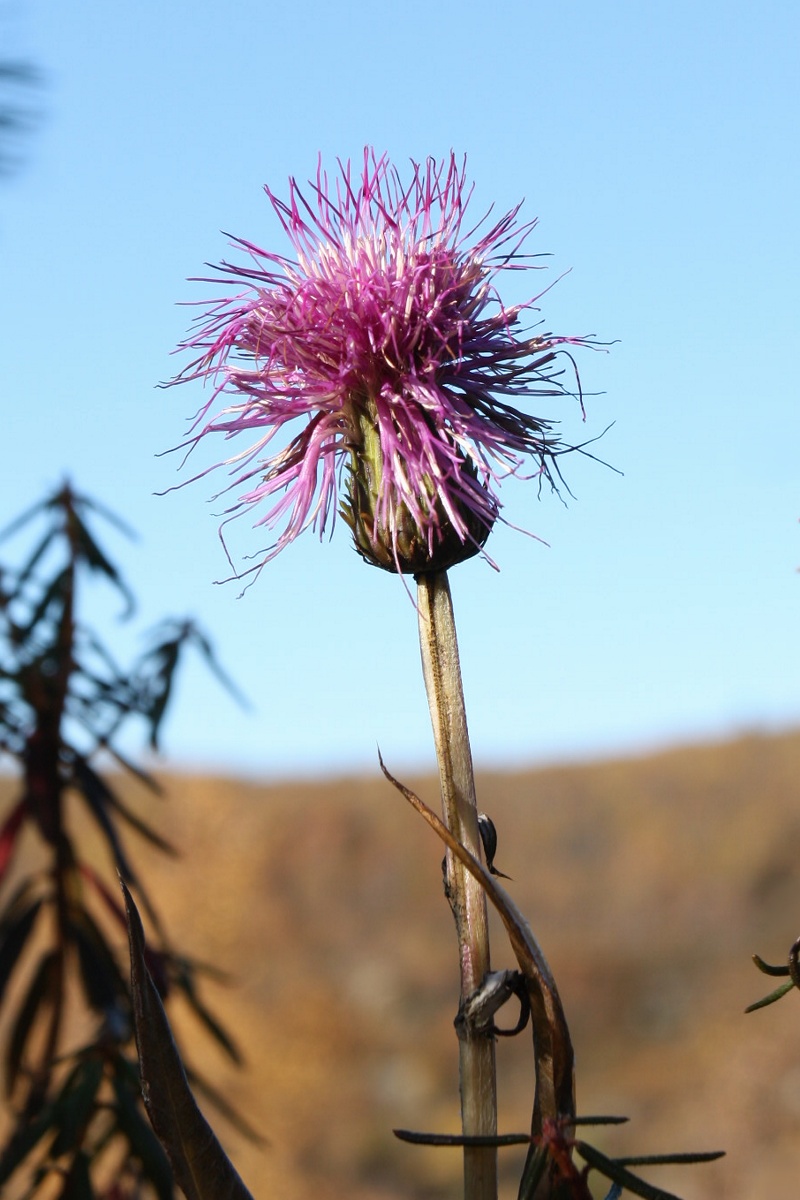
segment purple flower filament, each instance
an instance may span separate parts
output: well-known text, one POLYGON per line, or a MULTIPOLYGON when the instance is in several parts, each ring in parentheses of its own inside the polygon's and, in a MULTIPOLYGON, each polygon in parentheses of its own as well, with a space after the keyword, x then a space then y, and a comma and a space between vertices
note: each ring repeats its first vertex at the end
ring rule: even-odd
POLYGON ((281 530, 258 564, 262 566, 311 525, 323 534, 339 503, 351 526, 361 520, 364 502, 372 509, 358 549, 382 547, 383 567, 408 571, 408 530, 433 564, 443 540, 462 547, 461 559, 479 551, 500 511, 499 484, 509 474, 545 474, 564 447, 552 434, 552 422, 524 412, 515 401, 581 393, 574 370, 576 393, 566 387, 558 357, 569 346, 590 344, 590 338, 528 334, 520 319, 534 311, 539 297, 505 308, 495 288, 499 272, 534 268, 521 250, 536 222, 517 224, 518 206, 481 234, 487 218, 465 233, 465 217, 472 190, 454 157, 413 166, 407 187, 386 159, 366 149, 360 174, 343 162, 333 190, 321 166, 307 196, 291 178, 287 203, 265 189, 295 251, 292 260, 238 238, 233 241, 251 261, 218 267, 227 284, 247 289, 203 304, 204 311, 181 348, 200 352, 174 382, 200 378, 213 383, 213 394, 200 411, 185 446, 191 448, 211 434, 249 437, 247 448, 225 460, 239 494, 228 514, 257 509, 256 525, 281 530), (282 449, 272 452, 272 440, 292 422, 302 425, 282 449))

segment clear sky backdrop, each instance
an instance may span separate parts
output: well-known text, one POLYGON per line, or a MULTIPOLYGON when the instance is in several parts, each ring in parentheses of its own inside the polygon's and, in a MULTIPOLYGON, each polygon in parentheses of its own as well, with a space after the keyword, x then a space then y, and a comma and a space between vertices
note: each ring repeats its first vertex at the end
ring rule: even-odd
MULTIPOLYGON (((179 480, 179 456, 155 457, 179 441, 202 396, 198 387, 156 390, 180 365, 170 354, 193 314, 175 304, 204 294, 185 279, 227 254, 223 229, 281 251, 287 246, 261 190, 264 182, 283 195, 288 174, 310 178, 321 150, 328 167, 372 144, 405 169, 408 159, 467 152, 477 215, 493 201, 501 212, 525 198, 524 216, 541 220, 530 249, 552 254, 552 277, 571 269, 542 303, 545 329, 620 340, 609 354, 581 354, 588 420, 566 401, 551 409, 572 441, 610 429, 597 451, 625 475, 576 456, 562 462, 574 496, 566 506, 528 484, 507 488, 505 514, 550 545, 501 529, 489 541, 500 574, 478 559, 451 572, 473 746, 479 764, 514 764, 642 749, 663 743, 794 724, 800 719, 800 535, 798 367, 800 6, 796 0, 676 0, 672 3, 511 0, 296 1, 138 0, 137 4, 17 0, 0 7, 3 54, 31 57, 44 73, 39 130, 27 141, 25 169, 0 187, 0 324, 3 416, 0 524, 68 476, 137 528, 141 540, 131 546, 110 530, 105 540, 141 598, 138 620, 126 629, 114 623, 119 606, 97 588, 89 605, 124 660, 143 627, 169 613, 195 615, 212 635, 221 660, 252 702, 253 712, 239 711, 198 666, 189 668, 164 735, 169 763, 284 775, 374 767, 377 744, 397 771, 434 762, 417 650, 415 613, 399 580, 362 564, 340 522, 331 544, 309 534, 279 557, 240 600, 238 584, 213 585, 228 572, 209 498, 222 476, 158 497, 179 480)), ((262 546, 244 517, 231 542, 238 555, 262 546)), ((503 293, 508 301, 525 299, 532 285, 511 275, 503 293)))

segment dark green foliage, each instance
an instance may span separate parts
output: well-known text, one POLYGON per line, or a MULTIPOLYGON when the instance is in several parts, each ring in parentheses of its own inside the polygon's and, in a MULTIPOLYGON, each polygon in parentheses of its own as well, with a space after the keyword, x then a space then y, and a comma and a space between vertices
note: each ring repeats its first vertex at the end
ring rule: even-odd
POLYGON ((139 660, 124 672, 78 614, 79 591, 86 576, 97 576, 119 592, 125 617, 133 612, 133 597, 114 564, 95 539, 88 522, 100 515, 122 528, 115 518, 66 485, 7 529, 4 538, 20 532, 31 521, 44 519, 45 530, 21 565, 0 573, 0 755, 17 763, 21 788, 9 811, 0 815, 0 890, 14 866, 21 831, 35 829, 50 858, 48 869, 18 881, 6 897, 0 892, 0 1004, 17 972, 27 963, 26 985, 16 996, 3 1057, 4 1085, 16 1123, 0 1153, 0 1185, 24 1170, 29 1200, 60 1182, 60 1197, 81 1200, 127 1195, 172 1200, 176 1193, 169 1162, 144 1113, 135 1051, 128 961, 121 961, 105 927, 126 928, 115 879, 104 880, 94 865, 84 860, 69 817, 75 804, 81 804, 100 831, 119 875, 136 888, 157 936, 156 947, 148 951, 150 968, 163 993, 182 992, 212 1035, 233 1059, 239 1058, 231 1040, 200 998, 194 961, 172 950, 134 867, 121 830, 125 825, 161 851, 175 851, 116 795, 115 785, 99 773, 98 755, 109 755, 146 787, 157 791, 156 781, 128 761, 115 744, 122 725, 138 719, 150 744, 156 746, 184 647, 192 644, 224 681, 207 641, 189 620, 162 625, 139 660), (97 1021, 91 1044, 76 1048, 64 1043, 63 1019, 68 996, 80 996, 97 1021))
POLYGON ((750 1013, 773 1003, 780 999, 794 988, 800 988, 800 937, 793 944, 789 952, 787 965, 771 965, 767 963, 756 954, 752 956, 754 964, 764 974, 771 977, 782 977, 789 976, 789 980, 761 999, 753 1003, 746 1008, 745 1012, 750 1013))

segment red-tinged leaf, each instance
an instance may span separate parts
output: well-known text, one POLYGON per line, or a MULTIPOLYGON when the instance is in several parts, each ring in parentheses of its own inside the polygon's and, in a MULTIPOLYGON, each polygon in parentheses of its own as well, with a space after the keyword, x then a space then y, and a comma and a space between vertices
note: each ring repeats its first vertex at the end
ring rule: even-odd
POLYGON ((123 907, 94 869, 88 864, 81 864, 79 870, 82 877, 93 886, 108 910, 123 928, 127 928, 127 921, 123 907))
POLYGON ((16 844, 17 838, 27 811, 27 805, 24 797, 14 807, 0 830, 0 883, 2 883, 5 873, 11 861, 16 844))
POLYGON ((195 1102, 159 996, 146 967, 144 933, 139 915, 130 893, 122 882, 128 921, 131 958, 131 986, 136 1037, 145 1102, 152 1126, 164 1146, 171 1161, 176 1180, 188 1200, 253 1200, 195 1102))
POLYGON ((537 1195, 540 1183, 544 1180, 549 1164, 548 1154, 544 1146, 533 1149, 528 1155, 525 1163, 518 1193, 518 1200, 533 1200, 537 1195))

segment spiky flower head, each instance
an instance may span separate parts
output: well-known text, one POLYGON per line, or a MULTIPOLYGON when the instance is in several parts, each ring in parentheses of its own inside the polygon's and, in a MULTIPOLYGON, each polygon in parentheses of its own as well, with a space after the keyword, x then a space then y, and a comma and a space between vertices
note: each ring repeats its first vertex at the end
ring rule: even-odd
POLYGON ((501 508, 497 489, 503 477, 520 473, 550 478, 555 457, 566 449, 553 435, 551 422, 521 410, 512 402, 571 394, 558 356, 567 353, 578 394, 577 377, 566 349, 590 339, 529 333, 522 325, 539 298, 504 307, 495 286, 500 272, 534 266, 521 249, 536 222, 518 223, 519 206, 491 225, 486 217, 470 230, 464 221, 472 189, 455 158, 414 164, 407 184, 387 160, 366 149, 360 171, 343 162, 333 188, 321 166, 305 195, 292 177, 286 202, 264 188, 295 250, 291 259, 234 238, 248 262, 219 266, 226 284, 247 288, 208 303, 182 348, 201 352, 174 382, 200 378, 213 384, 213 394, 199 412, 186 446, 190 448, 213 433, 248 436, 248 446, 225 461, 240 495, 228 514, 258 508, 257 525, 282 530, 257 563, 260 567, 311 525, 322 534, 337 508, 352 529, 356 547, 366 560, 392 571, 415 574, 444 569, 481 551, 501 508), (301 424, 298 432, 278 438, 291 423, 301 424))

